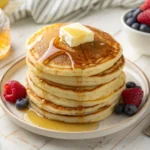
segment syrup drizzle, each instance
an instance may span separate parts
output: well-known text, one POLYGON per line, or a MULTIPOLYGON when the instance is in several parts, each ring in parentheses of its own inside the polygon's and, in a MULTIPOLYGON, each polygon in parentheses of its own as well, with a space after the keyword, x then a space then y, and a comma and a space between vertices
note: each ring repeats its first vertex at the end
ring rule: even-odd
POLYGON ((40 42, 43 36, 44 35, 39 35, 34 42, 28 45, 27 46, 27 50, 31 50, 38 42, 40 42))
POLYGON ((72 56, 67 52, 64 53, 67 54, 71 62, 72 69, 74 69, 74 62, 72 56))
POLYGON ((39 58, 38 62, 42 62, 46 60, 47 59, 52 56, 55 57, 54 55, 57 53, 57 57, 60 53, 60 55, 64 53, 69 57, 71 64, 73 70, 74 68, 74 62, 72 57, 70 53, 69 55, 68 51, 67 53, 66 50, 62 50, 57 48, 53 45, 55 38, 55 37, 50 41, 49 46, 46 52, 43 54, 41 58, 39 58))
POLYGON ((55 39, 56 38, 54 38, 50 41, 49 46, 47 50, 42 56, 43 57, 39 58, 38 62, 42 62, 51 56, 60 51, 62 51, 60 49, 56 48, 53 44, 53 43, 55 39))

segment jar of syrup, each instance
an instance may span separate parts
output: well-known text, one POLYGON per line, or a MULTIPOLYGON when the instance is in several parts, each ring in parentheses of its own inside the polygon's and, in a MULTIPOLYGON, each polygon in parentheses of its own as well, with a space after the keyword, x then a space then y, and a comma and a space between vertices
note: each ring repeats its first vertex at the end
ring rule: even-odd
POLYGON ((1 8, 0 10, 0 59, 4 58, 4 57, 8 52, 9 51, 11 46, 10 31, 10 23, 8 18, 2 10, 1 8))

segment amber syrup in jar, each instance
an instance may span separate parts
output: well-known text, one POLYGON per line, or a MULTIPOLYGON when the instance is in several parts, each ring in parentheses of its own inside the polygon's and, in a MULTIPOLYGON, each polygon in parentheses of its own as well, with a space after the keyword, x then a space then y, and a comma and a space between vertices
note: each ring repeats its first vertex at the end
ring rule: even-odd
POLYGON ((9 51, 11 46, 10 31, 10 23, 8 18, 0 8, 0 59, 4 58, 4 57, 8 52, 9 51))

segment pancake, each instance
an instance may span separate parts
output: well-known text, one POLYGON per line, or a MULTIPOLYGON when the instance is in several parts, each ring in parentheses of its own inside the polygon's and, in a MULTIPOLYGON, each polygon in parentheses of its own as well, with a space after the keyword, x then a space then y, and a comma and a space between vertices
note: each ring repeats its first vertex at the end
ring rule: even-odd
POLYGON ((38 107, 38 106, 31 102, 30 103, 31 108, 32 108, 37 112, 46 118, 53 120, 56 120, 64 122, 73 123, 85 123, 96 122, 102 120, 103 120, 112 114, 112 113, 114 109, 114 108, 118 102, 117 100, 116 102, 109 106, 104 107, 99 110, 96 112, 88 115, 80 116, 72 116, 64 115, 54 114, 44 110, 38 107))
POLYGON ((30 90, 32 92, 39 97, 57 105, 63 106, 66 107, 89 107, 93 106, 98 105, 101 107, 105 107, 104 106, 112 104, 116 99, 119 99, 122 92, 125 88, 125 83, 115 91, 105 97, 101 99, 92 100, 84 101, 79 101, 68 99, 63 98, 61 97, 55 96, 45 91, 44 91, 37 86, 30 80, 28 80, 27 83, 27 94, 29 95, 30 90))
POLYGON ((60 42, 59 35, 59 31, 60 27, 65 25, 67 24, 58 23, 43 28, 34 34, 27 42, 27 48, 31 46, 36 40, 39 36, 42 36, 41 40, 40 40, 31 48, 32 49, 27 51, 27 59, 29 59, 34 65, 37 69, 41 70, 46 73, 54 75, 67 76, 90 76, 101 73, 102 72, 113 66, 120 57, 121 57, 122 53, 122 49, 119 43, 113 39, 113 37, 106 33, 100 30, 93 27, 87 26, 85 26, 94 32, 94 40, 95 41, 82 44, 80 46, 74 47, 70 47, 66 44, 60 42), (49 44, 50 40, 55 37, 55 39, 53 45, 60 50, 59 52, 55 53, 42 63, 38 62, 39 58, 47 51, 49 44))
POLYGON ((121 74, 125 61, 123 55, 112 67, 99 74, 87 77, 76 77, 58 76, 46 73, 45 73, 41 70, 37 69, 36 66, 32 65, 34 64, 29 61, 31 60, 27 60, 27 63, 29 67, 30 71, 38 77, 42 79, 45 79, 53 82, 56 83, 64 85, 73 86, 91 86, 104 84, 108 82, 109 82, 117 77, 121 74))
POLYGON ((111 36, 107 33, 93 27, 84 25, 94 32, 94 41, 85 43, 75 47, 70 47, 65 43, 61 42, 59 35, 59 28, 67 24, 63 23, 58 23, 43 28, 30 37, 26 44, 27 52, 26 61, 28 68, 28 75, 26 79, 27 83, 26 87, 30 105, 36 112, 40 114, 44 117, 52 120, 56 120, 71 123, 85 123, 96 122, 104 119, 108 117, 113 112, 114 108, 119 102, 121 94, 125 87, 126 76, 122 70, 124 66, 125 62, 124 58, 122 54, 122 49, 119 43, 111 36), (44 60, 43 57, 48 51, 49 55, 44 60))
POLYGON ((70 99, 79 101, 83 101, 99 99, 106 97, 106 96, 111 94, 114 91, 118 89, 125 83, 125 75, 123 72, 115 79, 105 84, 97 86, 84 87, 80 87, 66 86, 54 83, 47 80, 41 79, 39 78, 35 75, 30 72, 28 76, 28 80, 30 80, 42 90, 47 92, 53 95, 67 99, 70 99))
MULTIPOLYGON (((51 113, 58 114, 62 115, 75 116, 87 115, 98 111, 99 110, 101 109, 99 108, 105 107, 101 105, 97 105, 89 107, 77 106, 79 107, 66 107, 59 105, 57 105, 44 99, 37 96, 33 91, 29 90, 28 91, 28 96, 30 100, 30 102, 34 103, 36 106, 51 113)), ((119 101, 120 97, 120 96, 115 99, 112 100, 114 101, 109 101, 112 103, 107 103, 107 105, 104 105, 107 106, 108 106, 112 104, 116 101, 119 101)))

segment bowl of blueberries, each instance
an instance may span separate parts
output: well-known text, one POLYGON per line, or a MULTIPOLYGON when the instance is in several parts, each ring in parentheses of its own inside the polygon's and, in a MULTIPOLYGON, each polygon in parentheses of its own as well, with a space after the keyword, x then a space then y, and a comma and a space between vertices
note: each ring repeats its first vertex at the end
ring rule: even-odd
POLYGON ((126 35, 127 39, 131 46, 135 47, 135 49, 143 54, 148 55, 150 55, 150 0, 146 0, 142 5, 136 8, 131 9, 127 11, 123 14, 121 18, 121 22, 123 26, 123 29, 126 35))

